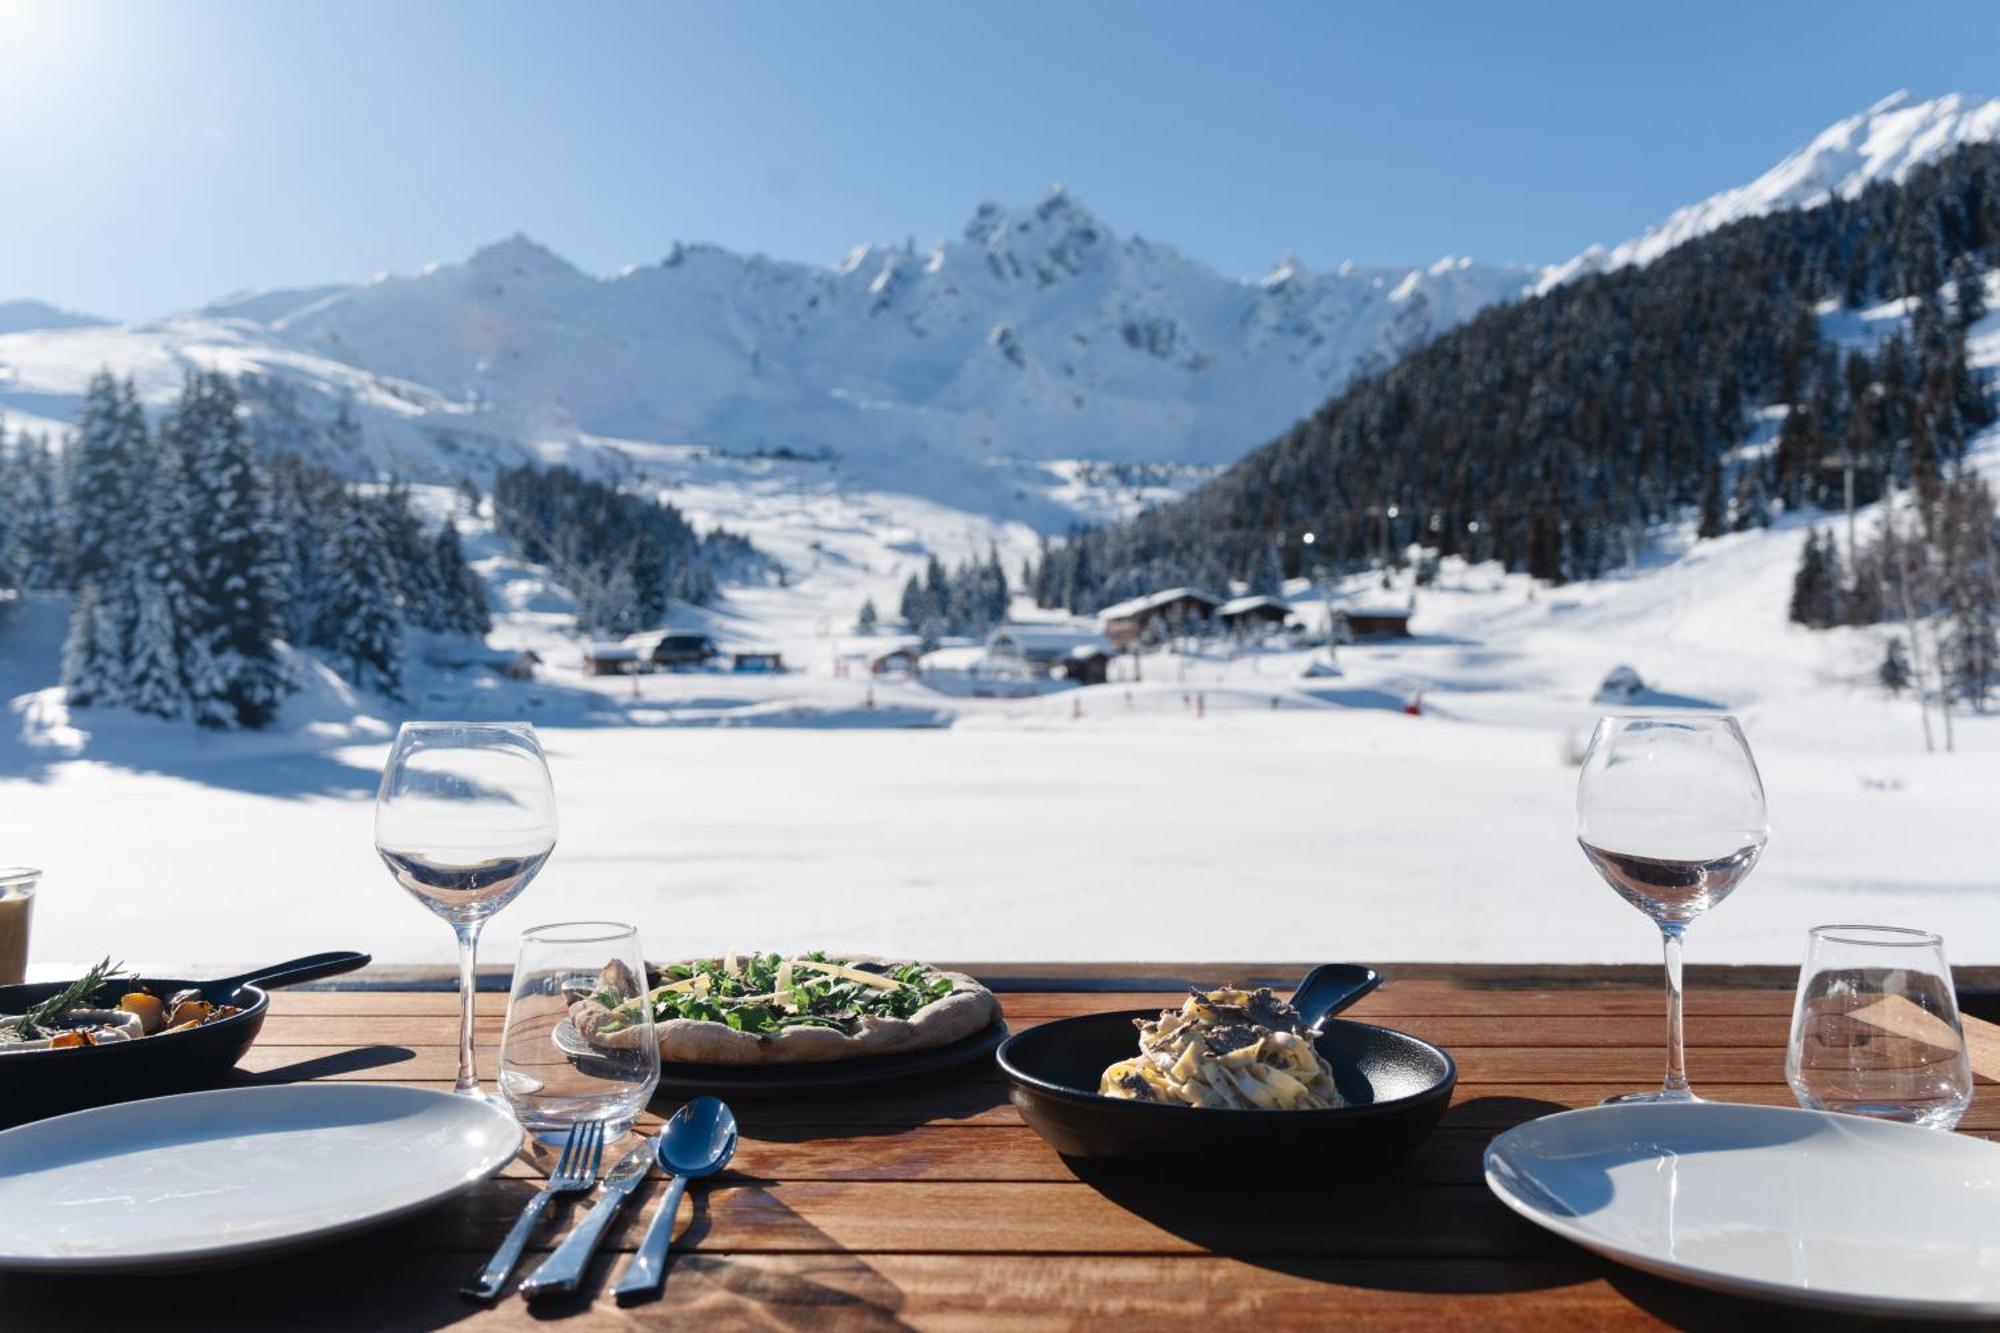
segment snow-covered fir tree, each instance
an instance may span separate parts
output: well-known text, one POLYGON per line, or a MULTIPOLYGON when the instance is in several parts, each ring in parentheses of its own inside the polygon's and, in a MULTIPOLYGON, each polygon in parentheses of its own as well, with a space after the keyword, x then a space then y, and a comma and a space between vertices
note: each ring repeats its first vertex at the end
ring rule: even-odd
POLYGON ((78 592, 63 650, 60 679, 68 702, 73 706, 110 705, 121 702, 124 691, 124 668, 117 623, 101 600, 95 583, 86 584, 78 592))
POLYGON ((44 436, 18 435, 9 453, 8 486, 12 498, 13 564, 17 586, 33 589, 54 589, 68 583, 68 547, 63 521, 63 498, 57 463, 44 436))
POLYGON ((491 617, 481 581, 466 561, 460 536, 454 521, 447 516, 432 543, 431 558, 436 586, 439 592, 436 630, 468 637, 482 637, 491 630, 491 617))
POLYGON ((130 380, 122 383, 105 370, 91 378, 75 423, 75 432, 66 454, 69 527, 72 533, 71 576, 79 587, 94 583, 109 601, 112 583, 123 577, 131 532, 132 483, 136 462, 146 447, 146 423, 130 380))
POLYGON ((226 377, 206 372, 188 377, 180 401, 161 429, 167 456, 180 478, 192 547, 188 564, 187 620, 179 628, 191 711, 204 725, 263 727, 273 718, 290 683, 275 645, 281 631, 283 567, 261 466, 240 418, 237 395, 226 377))
POLYGON ((371 686, 394 699, 400 695, 403 644, 401 624, 395 598, 396 574, 389 561, 377 516, 377 507, 358 497, 345 497, 339 508, 344 511, 331 523, 322 560, 325 575, 319 617, 313 637, 314 645, 325 648, 343 674, 356 685, 371 686))

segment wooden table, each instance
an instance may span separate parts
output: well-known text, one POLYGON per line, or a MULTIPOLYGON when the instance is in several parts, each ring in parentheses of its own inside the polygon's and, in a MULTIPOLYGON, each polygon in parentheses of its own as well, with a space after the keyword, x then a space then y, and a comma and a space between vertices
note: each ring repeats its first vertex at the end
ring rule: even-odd
MULTIPOLYGON (((531 1308, 515 1294, 488 1310, 466 1304, 455 1291, 498 1242, 547 1162, 521 1162, 456 1202, 362 1238, 260 1265, 209 1274, 143 1278, 0 1277, 0 1328, 80 1330, 533 1328, 801 1329, 1155 1327, 1609 1328, 1787 1323, 1791 1312, 1697 1292, 1604 1263, 1512 1216, 1483 1187, 1479 1156, 1493 1134, 1526 1119, 1659 1082, 1663 1022, 1656 975, 1637 969, 1401 968, 1351 1015, 1404 1028, 1452 1050, 1462 1070, 1452 1108, 1430 1142, 1383 1177, 1344 1183, 1214 1185, 1082 1178, 1020 1122, 993 1067, 877 1092, 804 1103, 739 1103, 744 1139, 731 1171, 683 1203, 675 1258, 663 1299, 623 1310, 610 1299, 602 1254, 579 1298, 531 1308)), ((282 991, 246 1068, 262 1079, 374 1080, 447 1088, 453 1072, 456 996, 436 989, 282 991)), ((1703 972, 1690 984, 1689 1067, 1699 1093, 1713 1099, 1791 1104, 1781 1070, 1791 994, 1759 975, 1703 972)), ((996 982, 1015 1031, 1063 1015, 1166 1003, 1154 979, 1299 975, 1284 966, 972 968, 996 982)), ((636 1198, 605 1247, 622 1264, 649 1213, 656 1183, 636 1198)), ((482 1076, 489 1079, 505 996, 480 994, 482 1076)), ((2000 1102, 1981 1093, 1963 1128, 1990 1137, 2000 1126, 2000 1102)))

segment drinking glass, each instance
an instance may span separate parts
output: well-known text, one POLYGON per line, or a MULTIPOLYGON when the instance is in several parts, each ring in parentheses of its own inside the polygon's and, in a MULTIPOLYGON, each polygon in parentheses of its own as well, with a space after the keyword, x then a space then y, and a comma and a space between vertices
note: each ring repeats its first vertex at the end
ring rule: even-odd
POLYGON ((19 984, 25 979, 33 905, 40 874, 38 870, 22 867, 0 868, 0 985, 19 984))
POLYGON ((1663 942, 1668 1007, 1667 1068, 1660 1092, 1612 1097, 1609 1102, 1688 1102, 1698 1100, 1691 1091, 1684 1066, 1681 939, 1688 923, 1722 901, 1752 869, 1768 839, 1766 802, 1759 774, 1742 730, 1734 717, 1699 715, 1687 717, 1619 716, 1600 719, 1584 759, 1577 797, 1578 839, 1587 858, 1614 890, 1657 923, 1663 942))
POLYGON ((384 770, 376 802, 375 844, 399 884, 454 927, 459 947, 461 1007, 457 1092, 480 1097, 473 1053, 477 939, 485 921, 519 894, 549 858, 557 837, 555 798, 546 761, 533 727, 527 723, 407 722, 401 727, 384 770))
POLYGON ((1799 982, 1787 1055, 1787 1080, 1802 1107, 1864 1115, 1944 1129, 1952 1129, 1973 1098, 1973 1078, 1942 939, 1934 933, 1897 927, 1831 924, 1811 929, 1799 982))
POLYGON ((660 1073, 659 1053, 649 1005, 638 1006, 637 1020, 593 1040, 577 1030, 571 1007, 590 998, 610 1009, 645 994, 645 966, 636 928, 624 923, 587 921, 538 926, 523 933, 508 1008, 499 1067, 499 1088, 516 1117, 529 1131, 560 1136, 579 1120, 602 1120, 608 1141, 627 1131, 652 1095, 660 1073))

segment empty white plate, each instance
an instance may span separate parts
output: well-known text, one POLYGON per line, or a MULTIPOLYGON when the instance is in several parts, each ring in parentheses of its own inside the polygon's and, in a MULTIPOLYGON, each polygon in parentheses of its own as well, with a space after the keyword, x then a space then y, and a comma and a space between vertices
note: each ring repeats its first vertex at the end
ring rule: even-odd
POLYGON ((1552 1232, 1633 1267, 1716 1290, 1856 1312, 1963 1317, 2000 1315, 2000 1146, 1967 1136, 1856 1117, 1778 1107, 1700 1104, 1610 1106, 1558 1114, 1516 1127, 1495 1138, 1485 1154, 1486 1183, 1506 1205, 1552 1232))
POLYGON ((475 1099, 422 1089, 352 1083, 249 1087, 187 1094, 96 1108, 0 1132, 0 1269, 141 1269, 209 1265, 294 1247, 370 1227, 436 1203, 497 1172, 518 1150, 522 1133, 508 1113, 475 1099))

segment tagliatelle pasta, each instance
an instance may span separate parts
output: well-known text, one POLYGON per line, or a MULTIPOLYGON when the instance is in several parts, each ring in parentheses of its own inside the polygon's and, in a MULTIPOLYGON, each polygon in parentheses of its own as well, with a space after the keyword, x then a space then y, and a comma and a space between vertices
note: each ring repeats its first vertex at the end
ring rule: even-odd
POLYGON ((1140 1054, 1106 1068, 1098 1091, 1111 1097, 1209 1108, 1285 1110, 1320 1109, 1343 1105, 1330 1065, 1318 1053, 1296 1010, 1265 988, 1252 992, 1228 987, 1207 992, 1195 988, 1179 1010, 1163 1010, 1158 1020, 1138 1020, 1140 1054))

